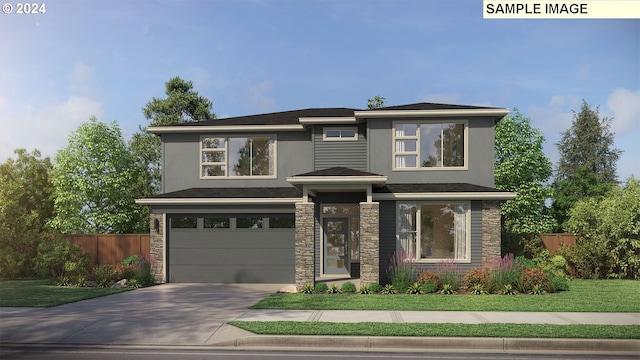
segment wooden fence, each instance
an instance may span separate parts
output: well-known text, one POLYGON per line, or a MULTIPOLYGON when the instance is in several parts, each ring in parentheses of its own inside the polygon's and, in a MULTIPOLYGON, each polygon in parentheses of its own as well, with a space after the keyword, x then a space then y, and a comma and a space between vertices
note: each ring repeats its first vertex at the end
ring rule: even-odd
POLYGON ((578 234, 566 233, 551 233, 547 234, 540 234, 540 236, 543 246, 552 254, 558 251, 563 243, 567 246, 571 246, 575 245, 576 241, 579 236, 578 234))
POLYGON ((134 254, 149 257, 150 251, 150 234, 82 234, 80 235, 65 235, 72 243, 79 244, 84 252, 90 254, 90 266, 92 267, 96 265, 107 264, 115 265, 120 263, 128 257, 134 254))

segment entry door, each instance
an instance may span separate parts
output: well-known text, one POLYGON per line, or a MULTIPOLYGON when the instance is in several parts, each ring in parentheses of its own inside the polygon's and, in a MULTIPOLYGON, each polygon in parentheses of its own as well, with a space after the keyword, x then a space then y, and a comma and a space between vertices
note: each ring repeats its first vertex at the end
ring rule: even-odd
POLYGON ((323 274, 349 275, 349 266, 350 264, 348 247, 349 233, 349 220, 346 218, 325 218, 323 221, 323 234, 324 232, 323 247, 324 251, 323 258, 324 265, 323 274))

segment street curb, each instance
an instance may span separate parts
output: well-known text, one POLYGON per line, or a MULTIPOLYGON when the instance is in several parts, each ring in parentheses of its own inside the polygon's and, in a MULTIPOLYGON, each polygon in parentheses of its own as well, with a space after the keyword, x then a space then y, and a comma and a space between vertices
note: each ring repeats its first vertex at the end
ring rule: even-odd
POLYGON ((630 339, 565 339, 543 338, 485 338, 435 337, 379 337, 357 336, 296 336, 274 335, 258 335, 238 338, 232 341, 214 344, 218 347, 228 347, 240 349, 271 348, 275 350, 298 349, 303 348, 315 351, 387 351, 391 350, 416 351, 475 351, 509 353, 525 352, 530 353, 577 353, 635 355, 640 354, 640 340, 630 339))

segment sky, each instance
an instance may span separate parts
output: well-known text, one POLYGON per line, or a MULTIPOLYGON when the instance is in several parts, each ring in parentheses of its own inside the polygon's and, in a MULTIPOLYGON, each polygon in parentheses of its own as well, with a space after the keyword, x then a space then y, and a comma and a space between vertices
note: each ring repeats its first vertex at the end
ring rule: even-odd
MULTIPOLYGON (((640 174, 640 20, 483 20, 482 0, 315 0, 124 1, 46 0, 45 14, 0 14, 0 163, 7 160, 16 148, 37 149, 50 158, 67 144, 68 135, 93 115, 103 122, 117 122, 126 139, 148 123, 141 110, 153 97, 164 98, 165 82, 174 76, 193 81, 195 90, 214 102, 213 110, 219 118, 317 107, 342 107, 365 108, 367 99, 377 95, 385 97, 387 106, 426 102, 518 108, 546 136, 545 152, 555 165, 559 156, 555 145, 584 99, 603 116, 612 118, 611 129, 615 134, 615 146, 623 151, 617 165, 620 181, 640 174)), ((4 0, 16 6, 16 0, 4 0)))

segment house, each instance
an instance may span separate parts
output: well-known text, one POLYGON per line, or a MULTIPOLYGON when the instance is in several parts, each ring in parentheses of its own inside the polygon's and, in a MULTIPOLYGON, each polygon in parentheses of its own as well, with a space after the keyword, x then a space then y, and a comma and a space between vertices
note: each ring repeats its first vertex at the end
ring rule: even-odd
POLYGON ((161 136, 163 157, 161 195, 136 201, 151 208, 151 251, 153 268, 158 282, 295 283, 299 288, 323 279, 358 278, 364 283, 388 283, 386 269, 393 254, 401 250, 426 269, 442 261, 456 262, 461 269, 483 266, 489 256, 500 256, 500 201, 514 198, 515 194, 494 189, 494 125, 509 112, 503 108, 423 103, 417 103, 370 110, 343 108, 314 108, 149 128, 148 132, 161 136))

